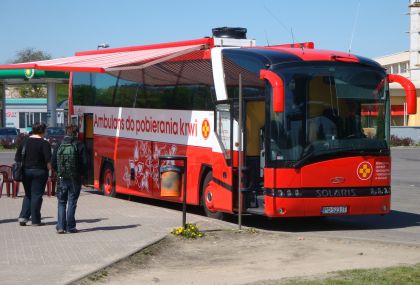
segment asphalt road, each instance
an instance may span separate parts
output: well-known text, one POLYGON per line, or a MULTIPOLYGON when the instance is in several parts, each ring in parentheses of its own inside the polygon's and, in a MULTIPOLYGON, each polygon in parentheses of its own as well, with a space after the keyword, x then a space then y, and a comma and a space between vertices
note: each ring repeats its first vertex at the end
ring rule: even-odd
POLYGON ((8 151, 1 151, 0 154, 0 165, 11 165, 14 161, 14 159, 15 151, 11 150, 6 150, 8 151))
MULTIPOLYGON (((243 217, 243 225, 272 231, 289 232, 300 234, 307 234, 341 238, 342 237, 350 238, 404 243, 420 245, 420 148, 392 148, 392 210, 390 214, 383 216, 365 216, 343 217, 313 218, 303 218, 275 219, 271 220, 264 217, 254 216, 243 217)), ((12 164, 14 155, 14 152, 0 152, 0 164, 12 164)), ((162 207, 179 208, 179 205, 141 199, 135 199, 142 202, 162 207)), ((236 217, 232 216, 226 219, 232 223, 236 223, 236 217)), ((195 208, 190 206, 191 212, 200 212, 195 208)))

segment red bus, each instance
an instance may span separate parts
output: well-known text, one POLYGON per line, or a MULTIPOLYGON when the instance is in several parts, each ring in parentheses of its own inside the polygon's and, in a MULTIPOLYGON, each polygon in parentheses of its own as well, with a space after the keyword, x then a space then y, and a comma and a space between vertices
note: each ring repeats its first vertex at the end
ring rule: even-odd
POLYGON ((74 114, 78 119, 81 135, 90 153, 91 171, 86 174, 87 183, 111 197, 118 193, 181 202, 183 197, 165 197, 161 195, 159 180, 159 157, 165 155, 183 155, 187 157, 187 204, 202 205, 208 216, 219 218, 225 213, 236 213, 238 209, 238 172, 241 168, 242 209, 247 213, 276 217, 385 214, 390 211, 391 188, 390 133, 390 100, 388 82, 400 82, 406 90, 409 113, 416 113, 416 98, 415 89, 411 82, 397 75, 388 75, 378 63, 366 58, 342 52, 317 50, 312 42, 269 46, 256 46, 254 40, 246 39, 246 29, 236 28, 213 29, 213 37, 190 41, 83 52, 75 56, 113 55, 139 51, 161 52, 165 49, 179 49, 169 55, 160 55, 151 60, 107 69, 103 72, 73 72, 71 82, 74 114))

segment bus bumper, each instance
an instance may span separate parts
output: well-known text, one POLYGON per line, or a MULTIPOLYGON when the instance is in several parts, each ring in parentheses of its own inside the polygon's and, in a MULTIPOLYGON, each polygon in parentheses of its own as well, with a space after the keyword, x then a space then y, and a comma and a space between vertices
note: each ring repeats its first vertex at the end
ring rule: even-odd
POLYGON ((270 217, 288 217, 321 216, 333 216, 362 215, 385 214, 390 213, 391 195, 377 196, 357 197, 315 198, 286 198, 272 197, 266 195, 264 199, 265 203, 265 214, 270 217))

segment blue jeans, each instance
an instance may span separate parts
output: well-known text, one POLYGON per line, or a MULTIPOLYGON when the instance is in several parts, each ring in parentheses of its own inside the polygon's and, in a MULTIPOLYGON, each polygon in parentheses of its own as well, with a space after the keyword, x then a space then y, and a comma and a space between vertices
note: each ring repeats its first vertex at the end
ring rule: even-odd
POLYGON ((24 188, 25 192, 25 196, 23 200, 21 213, 20 213, 19 217, 28 220, 31 216, 32 224, 41 224, 41 208, 43 200, 42 196, 43 196, 48 177, 48 171, 43 169, 26 169, 25 167, 24 172, 23 181, 22 181, 24 188))
POLYGON ((58 218, 57 222, 56 229, 59 230, 71 231, 76 229, 76 225, 75 214, 77 205, 77 201, 79 197, 81 189, 81 179, 67 179, 59 178, 57 188, 56 194, 58 201, 58 218))

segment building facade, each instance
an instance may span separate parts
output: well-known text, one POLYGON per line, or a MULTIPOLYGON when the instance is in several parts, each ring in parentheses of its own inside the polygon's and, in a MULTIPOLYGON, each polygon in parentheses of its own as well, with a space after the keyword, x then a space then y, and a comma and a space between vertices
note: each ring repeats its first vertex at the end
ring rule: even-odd
POLYGON ((64 72, 42 71, 30 69, 15 69, 13 70, 0 70, 0 127, 14 127, 19 128, 23 131, 27 130, 27 126, 37 121, 41 121, 45 122, 50 126, 60 126, 65 114, 57 114, 60 103, 67 101, 68 93, 68 84, 69 74, 64 72))
MULTIPOLYGON (((34 122, 48 122, 47 102, 47 98, 5 98, 6 106, 5 112, 6 122, 5 127, 14 127, 18 128, 22 132, 27 132, 31 130, 31 127, 34 122)), ((56 123, 57 121, 56 127, 64 127, 65 123, 67 120, 67 100, 57 105, 56 114, 57 118, 56 123)))
MULTIPOLYGON (((410 42, 409 46, 409 50, 376 58, 374 59, 386 68, 388 73, 393 74, 398 74, 410 79, 416 87, 417 93, 417 106, 420 106, 420 0, 410 0, 409 11, 410 22, 409 37, 410 42)), ((408 115, 406 111, 406 100, 404 90, 400 84, 396 83, 390 83, 391 107, 391 126, 420 126, 420 110, 414 115, 408 115)))

